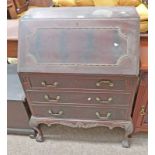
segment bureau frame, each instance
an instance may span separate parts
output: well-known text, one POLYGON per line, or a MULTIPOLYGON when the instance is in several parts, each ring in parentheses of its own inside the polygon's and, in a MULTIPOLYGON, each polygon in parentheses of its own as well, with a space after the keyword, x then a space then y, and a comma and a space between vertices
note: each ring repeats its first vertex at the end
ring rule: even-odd
POLYGON ((129 147, 128 137, 133 131, 133 124, 131 119, 131 115, 134 99, 138 84, 139 74, 139 18, 135 8, 129 7, 110 7, 106 8, 100 7, 95 8, 93 7, 77 7, 73 8, 33 9, 27 15, 21 19, 19 29, 19 43, 18 47, 19 51, 18 72, 25 91, 32 116, 30 120, 30 125, 36 132, 35 136, 31 136, 39 142, 43 141, 43 135, 39 124, 48 124, 46 125, 59 124, 74 127, 78 127, 89 128, 99 126, 105 126, 111 128, 120 127, 125 129, 125 135, 121 145, 124 147, 129 147), (38 11, 42 13, 40 17, 38 11))

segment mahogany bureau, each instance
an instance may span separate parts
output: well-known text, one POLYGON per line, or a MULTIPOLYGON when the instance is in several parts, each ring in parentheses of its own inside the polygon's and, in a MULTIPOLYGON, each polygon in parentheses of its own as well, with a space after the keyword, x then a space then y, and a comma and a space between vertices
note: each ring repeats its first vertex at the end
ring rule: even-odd
POLYGON ((74 127, 80 127, 87 128, 99 126, 105 126, 111 129, 115 127, 120 127, 125 129, 125 135, 122 143, 123 147, 129 147, 128 136, 133 132, 133 124, 131 118, 131 113, 138 82, 139 70, 139 18, 134 7, 87 7, 73 8, 67 7, 65 8, 43 8, 29 10, 27 14, 21 19, 19 24, 18 65, 18 72, 25 91, 28 102, 32 115, 29 124, 36 131, 35 139, 40 142, 43 141, 43 135, 40 126, 42 123, 47 125, 58 124, 74 127))

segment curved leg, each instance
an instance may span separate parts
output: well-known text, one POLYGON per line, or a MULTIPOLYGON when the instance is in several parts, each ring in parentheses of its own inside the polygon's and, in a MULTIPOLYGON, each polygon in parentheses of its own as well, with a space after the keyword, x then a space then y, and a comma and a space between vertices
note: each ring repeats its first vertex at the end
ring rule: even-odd
POLYGON ((129 146, 129 136, 132 134, 133 130, 133 126, 132 122, 129 122, 126 126, 125 124, 124 130, 125 128, 125 134, 124 138, 122 142, 122 146, 125 148, 128 148, 129 146))
POLYGON ((31 135, 30 138, 35 138, 37 142, 43 142, 43 135, 41 130, 39 124, 35 118, 34 120, 32 116, 29 122, 30 127, 34 129, 35 131, 35 135, 31 135))
POLYGON ((40 127, 39 125, 36 129, 38 133, 37 133, 36 137, 36 141, 39 142, 43 142, 44 140, 43 141, 43 136, 42 132, 40 128, 40 127))

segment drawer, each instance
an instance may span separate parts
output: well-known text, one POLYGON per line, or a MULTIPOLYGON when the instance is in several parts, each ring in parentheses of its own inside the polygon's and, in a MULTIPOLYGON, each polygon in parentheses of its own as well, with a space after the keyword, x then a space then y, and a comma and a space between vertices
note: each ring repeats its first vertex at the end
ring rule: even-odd
POLYGON ((109 90, 129 90, 133 89, 134 86, 135 88, 136 82, 136 77, 120 77, 122 76, 116 77, 102 75, 98 76, 91 75, 87 76, 81 75, 75 75, 49 74, 24 74, 21 76, 24 84, 25 81, 25 87, 28 89, 90 89, 109 90))
POLYGON ((109 92, 82 92, 60 91, 28 91, 28 95, 30 100, 30 102, 37 103, 42 103, 59 104, 63 103, 70 104, 74 103, 81 104, 89 104, 106 105, 111 105, 115 106, 119 105, 126 106, 130 103, 132 98, 130 93, 109 92))
POLYGON ((93 120, 127 120, 128 118, 128 112, 126 108, 104 108, 100 106, 99 107, 93 106, 76 106, 70 105, 72 106, 62 105, 31 105, 32 115, 38 117, 48 117, 58 119, 74 119, 93 120))

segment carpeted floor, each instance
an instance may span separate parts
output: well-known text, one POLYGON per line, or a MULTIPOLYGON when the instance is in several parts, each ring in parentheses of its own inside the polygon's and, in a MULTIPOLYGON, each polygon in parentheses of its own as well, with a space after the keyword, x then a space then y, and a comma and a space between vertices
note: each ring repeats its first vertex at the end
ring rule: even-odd
POLYGON ((38 143, 33 139, 31 139, 27 136, 8 135, 8 155, 147 155, 148 146, 147 135, 148 134, 141 133, 133 135, 130 141, 131 141, 131 147, 129 148, 122 148, 120 143, 122 139, 124 134, 124 130, 117 128, 113 130, 110 130, 106 128, 102 127, 93 128, 89 129, 83 129, 71 128, 58 125, 54 125, 50 128, 45 127, 47 126, 42 126, 43 131, 45 139, 46 140, 42 143, 38 143))

